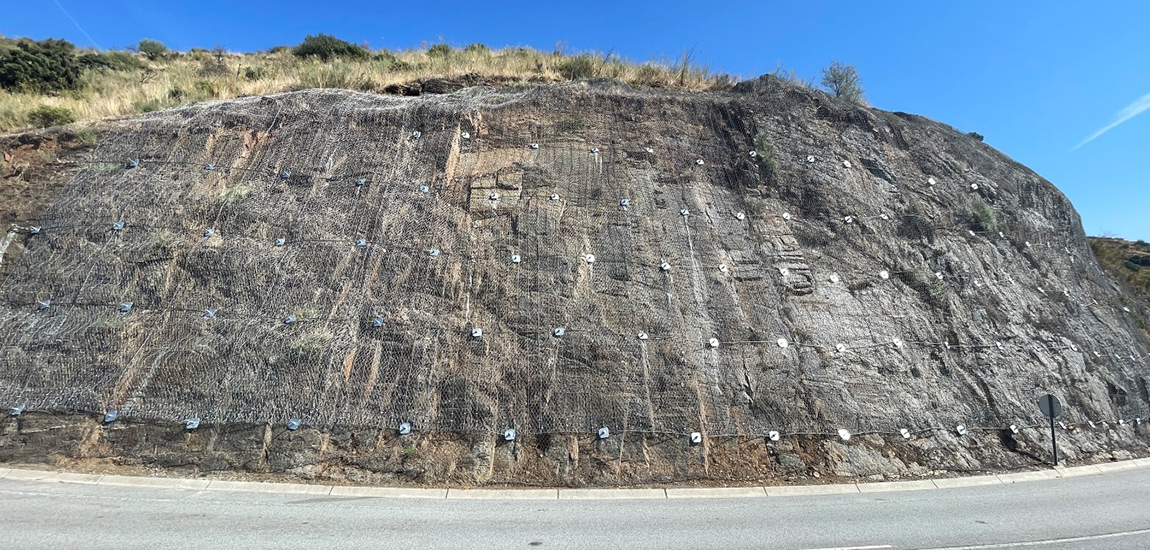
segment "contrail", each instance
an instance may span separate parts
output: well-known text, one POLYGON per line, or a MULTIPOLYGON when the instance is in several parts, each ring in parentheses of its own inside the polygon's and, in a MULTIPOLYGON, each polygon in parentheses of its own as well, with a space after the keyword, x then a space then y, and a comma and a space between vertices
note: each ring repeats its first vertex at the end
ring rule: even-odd
POLYGON ((1144 112, 1150 108, 1150 94, 1146 94, 1135 101, 1117 113, 1115 121, 1099 130, 1074 147, 1071 151, 1075 150, 1095 139, 1112 129, 1144 112))
POLYGON ((60 3, 59 0, 52 0, 56 5, 88 39, 98 50, 104 50, 77 21, 60 3))

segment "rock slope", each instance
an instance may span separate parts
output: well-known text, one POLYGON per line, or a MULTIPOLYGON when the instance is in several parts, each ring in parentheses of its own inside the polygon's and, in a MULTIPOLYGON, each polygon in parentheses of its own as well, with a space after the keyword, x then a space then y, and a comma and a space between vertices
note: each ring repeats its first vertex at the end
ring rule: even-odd
POLYGON ((919 116, 867 109, 765 77, 720 93, 675 93, 599 81, 525 88, 471 88, 447 95, 404 98, 321 89, 200 104, 110 124, 48 209, 10 231, 23 253, 6 257, 0 302, 0 404, 25 407, 0 425, 0 457, 11 461, 109 459, 122 463, 382 481, 570 484, 918 474, 1027 466, 1045 459, 1048 442, 1035 400, 1053 392, 1067 404, 1064 452, 1074 459, 1123 457, 1146 452, 1150 345, 1116 287, 1097 266, 1072 205, 1052 184, 978 140, 919 116))

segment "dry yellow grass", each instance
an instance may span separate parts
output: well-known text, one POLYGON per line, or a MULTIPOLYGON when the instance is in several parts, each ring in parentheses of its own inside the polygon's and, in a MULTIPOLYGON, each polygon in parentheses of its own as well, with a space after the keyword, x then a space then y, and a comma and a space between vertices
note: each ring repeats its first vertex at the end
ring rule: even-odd
POLYGON ((367 60, 340 59, 323 62, 313 59, 299 59, 286 50, 274 53, 228 54, 220 60, 206 52, 176 54, 166 60, 151 63, 147 69, 130 71, 87 70, 81 91, 51 96, 31 93, 13 93, 0 90, 0 133, 29 129, 28 113, 42 104, 73 110, 79 123, 124 116, 206 100, 268 94, 310 88, 340 88, 368 92, 383 92, 387 86, 431 78, 476 75, 482 79, 500 79, 512 83, 566 81, 559 68, 583 55, 591 76, 613 78, 636 85, 693 90, 721 89, 730 86, 734 79, 682 61, 637 63, 598 54, 565 55, 522 48, 496 50, 478 49, 453 50, 442 56, 425 50, 398 52, 376 52, 367 60))

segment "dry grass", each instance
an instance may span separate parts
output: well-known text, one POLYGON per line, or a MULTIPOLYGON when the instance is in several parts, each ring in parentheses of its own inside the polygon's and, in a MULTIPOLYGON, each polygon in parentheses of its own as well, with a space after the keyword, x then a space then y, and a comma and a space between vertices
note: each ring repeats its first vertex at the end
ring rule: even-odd
POLYGON ((1131 242, 1113 238, 1090 237, 1090 245, 1096 257, 1103 268, 1125 280, 1135 289, 1146 294, 1150 294, 1150 245, 1142 241, 1131 242))
POLYGON ((288 50, 275 53, 229 54, 220 63, 208 52, 178 54, 166 60, 151 63, 147 69, 130 71, 89 70, 85 74, 81 91, 51 96, 0 91, 0 132, 11 132, 31 128, 27 115, 40 105, 69 108, 80 122, 127 116, 204 100, 268 94, 311 88, 338 88, 381 93, 389 86, 430 78, 446 78, 470 75, 516 83, 563 81, 559 67, 578 56, 590 57, 588 76, 613 78, 635 85, 702 91, 729 87, 735 79, 690 63, 689 57, 674 62, 660 61, 637 63, 599 54, 566 55, 523 48, 509 48, 500 50, 452 50, 446 55, 429 55, 427 50, 374 53, 369 59, 321 61, 294 57, 288 50))

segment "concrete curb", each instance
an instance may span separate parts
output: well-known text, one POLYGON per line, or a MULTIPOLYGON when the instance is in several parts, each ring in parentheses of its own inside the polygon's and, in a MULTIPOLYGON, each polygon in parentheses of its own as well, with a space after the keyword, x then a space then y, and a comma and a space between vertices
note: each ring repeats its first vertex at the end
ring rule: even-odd
POLYGON ((353 486, 336 486, 331 488, 330 496, 351 497, 399 498, 446 499, 448 494, 448 489, 418 488, 361 487, 353 486))
POLYGON ((888 482, 861 483, 856 485, 860 493, 903 491, 923 490, 934 489, 938 488, 932 480, 916 480, 912 481, 888 482))
POLYGON ((1058 472, 1053 470, 1040 470, 1038 471, 1030 471, 1005 474, 998 474, 997 477, 1005 484, 1033 481, 1056 479, 1060 477, 1058 472))
POLYGON ((666 489, 558 489, 558 500, 592 500, 615 499, 667 499, 666 489))
POLYGON ((884 482, 815 485, 694 488, 689 487, 601 489, 467 489, 342 486, 113 475, 55 472, 14 468, 0 468, 0 479, 16 481, 89 484, 109 486, 279 494, 316 495, 351 498, 403 498, 469 500, 565 500, 729 498, 770 498, 804 496, 862 494, 945 489, 1030 482, 1106 474, 1150 467, 1150 458, 1100 464, 970 477, 884 482))
POLYGON ((765 487, 765 491, 768 497, 791 496, 836 495, 847 494, 855 494, 859 493, 858 484, 829 484, 827 485, 785 486, 773 486, 765 487))
POLYGON ((765 487, 724 487, 720 488, 667 488, 666 491, 667 498, 671 499, 688 498, 749 498, 766 497, 767 493, 765 487))
POLYGON ((493 499, 516 500, 556 500, 560 498, 560 489, 529 489, 507 490, 469 489, 450 489, 446 491, 445 498, 454 499, 493 499))
POLYGON ((1099 475, 1104 472, 1095 465, 1087 465, 1089 466, 1067 467, 1055 467, 1055 471, 1057 471, 1060 477, 1075 477, 1093 475, 1099 475))
POLYGON ((10 469, 3 477, 3 479, 10 480, 67 483, 97 484, 104 476, 99 474, 87 474, 63 472, 53 472, 34 470, 10 469))
POLYGON ((334 487, 330 486, 283 483, 271 483, 211 480, 205 490, 214 491, 251 492, 262 493, 301 494, 320 495, 329 495, 334 487))
POLYGON ((161 478, 108 475, 106 475, 97 482, 102 485, 140 487, 167 488, 193 490, 203 490, 208 488, 212 480, 195 479, 161 478))
POLYGON ((996 475, 988 475, 986 476, 978 476, 959 478, 941 478, 932 480, 936 487, 942 489, 970 487, 993 485, 1000 485, 1004 483, 996 475))
POLYGON ((1120 461, 1122 462, 1102 463, 1093 466, 1104 473, 1116 472, 1137 469, 1144 466, 1140 466, 1137 461, 1120 461))

